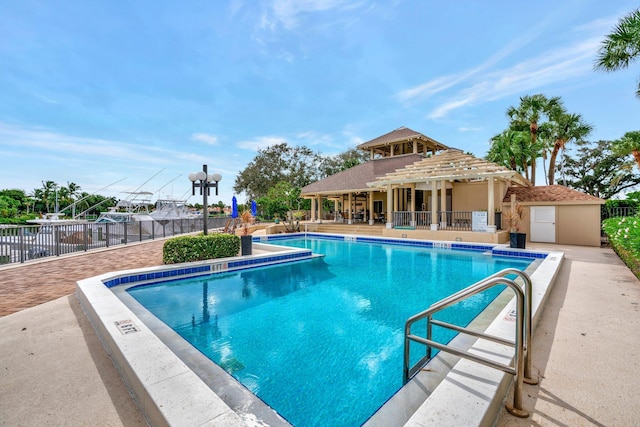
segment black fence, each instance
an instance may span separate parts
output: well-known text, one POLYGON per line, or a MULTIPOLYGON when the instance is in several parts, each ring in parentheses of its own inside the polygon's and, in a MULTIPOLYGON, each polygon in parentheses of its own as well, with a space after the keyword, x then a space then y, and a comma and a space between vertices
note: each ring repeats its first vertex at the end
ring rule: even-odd
MULTIPOLYGON (((5 226, 0 229, 0 264, 19 263, 54 256, 58 256, 78 252, 83 252, 136 242, 164 238, 188 233, 199 232, 203 230, 203 218, 184 219, 153 221, 112 222, 90 223, 55 223, 21 226, 5 226)), ((208 218, 208 226, 211 230, 223 228, 230 219, 225 217, 208 218)))

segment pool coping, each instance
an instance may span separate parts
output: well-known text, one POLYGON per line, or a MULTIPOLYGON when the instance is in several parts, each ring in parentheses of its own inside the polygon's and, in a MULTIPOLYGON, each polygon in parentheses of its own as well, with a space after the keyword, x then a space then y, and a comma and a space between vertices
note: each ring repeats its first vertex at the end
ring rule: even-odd
MULTIPOLYGON (((285 248, 262 242, 276 243, 279 238, 290 238, 303 233, 272 237, 254 237, 254 248, 267 252, 257 255, 113 272, 78 281, 76 293, 82 307, 108 353, 140 408, 152 425, 201 425, 213 423, 232 426, 265 424, 255 413, 234 411, 195 373, 155 335, 149 327, 108 288, 122 285, 129 286, 254 267, 312 258, 311 250, 285 248)), ((512 376, 462 359, 404 425, 420 426, 435 422, 442 426, 446 415, 454 417, 450 424, 461 425, 460 412, 452 409, 465 401, 465 424, 468 418, 472 425, 483 420, 490 420, 499 412, 512 376), (475 378, 479 388, 477 393, 469 392, 469 378, 475 378), (478 398, 479 392, 482 398, 480 404, 470 401, 472 397, 478 398), (470 406, 475 411, 466 411, 470 406)), ((394 239, 307 232, 307 236, 353 241, 384 242, 404 245, 482 251, 498 255, 527 256, 542 259, 542 255, 547 256, 532 276, 534 284, 533 314, 535 326, 562 259, 562 252, 511 250, 504 245, 471 244, 460 242, 438 242, 409 239, 394 239)), ((513 323, 505 320, 510 308, 509 304, 490 326, 487 332, 510 339, 513 334, 513 323)), ((504 348, 485 347, 485 343, 476 343, 473 347, 474 351, 494 353, 502 362, 509 357, 504 348)), ((390 425, 377 412, 365 425, 390 425)))

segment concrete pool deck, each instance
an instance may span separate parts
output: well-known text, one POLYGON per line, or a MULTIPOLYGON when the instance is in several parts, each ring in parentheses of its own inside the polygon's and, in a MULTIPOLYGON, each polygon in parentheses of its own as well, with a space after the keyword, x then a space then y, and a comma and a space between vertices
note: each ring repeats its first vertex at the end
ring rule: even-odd
MULTIPOLYGON (((0 425, 145 425, 144 420, 102 347, 72 292, 77 279, 134 266, 122 264, 128 260, 140 263, 139 267, 157 264, 161 243, 152 242, 103 252, 99 257, 89 254, 0 269, 0 295, 2 299, 0 325, 0 425), (13 306, 23 307, 32 295, 36 302, 50 301, 9 315, 3 308, 13 306)), ((637 337, 640 321, 640 283, 610 249, 531 244, 531 248, 565 251, 565 259, 534 336, 533 365, 541 380, 538 386, 524 385, 524 405, 534 414, 529 419, 518 419, 503 413, 497 422, 499 426, 549 425, 640 425, 640 415, 633 410, 640 397, 637 387, 640 376, 634 364, 640 354, 640 341, 637 337)))

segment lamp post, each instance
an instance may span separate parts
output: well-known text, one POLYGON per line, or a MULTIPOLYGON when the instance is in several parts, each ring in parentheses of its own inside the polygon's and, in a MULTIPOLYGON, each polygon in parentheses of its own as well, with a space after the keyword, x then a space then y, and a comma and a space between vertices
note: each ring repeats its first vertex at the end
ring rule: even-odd
POLYGON ((196 187, 200 189, 200 194, 203 195, 203 225, 204 229, 203 231, 204 235, 208 235, 208 227, 207 223, 208 217, 208 195, 210 195, 210 188, 215 188, 215 194, 218 195, 218 182, 222 179, 221 175, 217 173, 212 175, 208 174, 207 165, 203 165, 203 170, 198 172, 193 172, 189 174, 189 179, 192 183, 192 195, 195 195, 195 191, 196 187))

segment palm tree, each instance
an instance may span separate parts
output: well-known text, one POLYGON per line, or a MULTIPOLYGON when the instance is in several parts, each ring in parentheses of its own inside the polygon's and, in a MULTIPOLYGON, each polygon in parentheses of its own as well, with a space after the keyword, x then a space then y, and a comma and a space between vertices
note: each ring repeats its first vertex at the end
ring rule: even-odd
MULTIPOLYGON (((600 48, 596 62, 595 68, 607 71, 614 71, 625 68, 640 55, 640 9, 637 9, 620 19, 613 32, 607 35, 600 48)), ((640 98, 640 84, 639 82, 636 91, 636 96, 640 98)))
POLYGON ((488 160, 508 168, 526 174, 528 180, 528 160, 531 156, 530 134, 526 131, 520 131, 511 129, 507 129, 501 133, 491 138, 491 146, 486 158, 488 160))
POLYGON ((580 114, 572 114, 561 111, 557 111, 552 114, 551 121, 552 128, 551 133, 554 143, 549 162, 548 181, 548 185, 554 185, 556 159, 559 152, 565 148, 566 144, 572 141, 579 142, 583 142, 586 137, 590 134, 593 129, 591 125, 585 122, 580 114))
POLYGON ((616 153, 622 156, 632 154, 635 160, 638 167, 640 168, 640 131, 631 131, 626 133, 621 139, 613 142, 613 148, 616 153))
MULTIPOLYGON (((556 109, 562 108, 562 103, 559 97, 547 98, 542 94, 536 94, 534 95, 526 95, 520 98, 520 104, 518 108, 510 107, 507 110, 507 116, 512 120, 512 127, 519 128, 528 127, 531 137, 531 147, 537 147, 538 123, 544 115, 548 116, 550 112, 556 109)), ((540 154, 540 150, 533 150, 530 161, 531 171, 531 182, 535 186, 536 170, 536 161, 540 154)))

